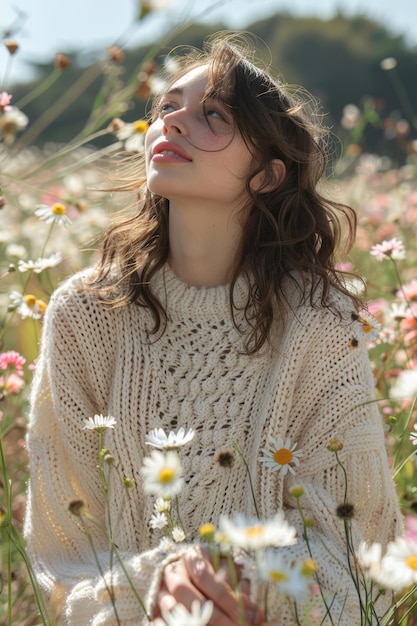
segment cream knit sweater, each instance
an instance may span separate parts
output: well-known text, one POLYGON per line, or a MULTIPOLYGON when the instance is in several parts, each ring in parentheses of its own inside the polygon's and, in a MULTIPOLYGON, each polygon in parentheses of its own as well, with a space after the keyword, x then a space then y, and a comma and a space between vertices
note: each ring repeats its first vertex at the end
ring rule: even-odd
MULTIPOLYGON (((76 275, 56 291, 46 313, 41 354, 34 379, 28 440, 31 476, 25 534, 37 578, 51 596, 62 595, 64 622, 73 626, 117 624, 105 585, 113 587, 120 623, 124 626, 143 624, 147 621, 114 554, 112 567, 106 535, 96 524, 89 527, 104 577, 99 572, 91 544, 77 516, 68 511, 69 502, 81 498, 92 517, 106 527, 107 517, 98 464, 98 434, 84 429, 83 419, 99 414, 114 416, 118 424, 104 433, 104 444, 114 457, 116 467, 109 472, 109 511, 114 537, 126 569, 150 612, 158 589, 163 566, 173 555, 158 547, 160 532, 149 526, 155 499, 143 492, 140 470, 143 457, 151 452, 144 444, 145 435, 154 428, 162 428, 167 432, 180 426, 196 429, 195 439, 180 452, 186 483, 180 495, 180 513, 189 541, 195 540, 200 524, 237 512, 255 514, 246 469, 232 447, 235 441, 248 462, 261 518, 271 518, 282 506, 288 522, 300 528, 300 517, 290 490, 293 485, 304 486, 303 512, 315 522, 310 537, 322 585, 332 606, 333 622, 345 626, 359 625, 358 601, 347 570, 344 522, 335 515, 336 506, 343 502, 345 483, 334 454, 327 449, 330 439, 338 437, 345 445, 340 455, 348 473, 348 501, 356 507, 352 524, 355 546, 362 538, 384 544, 402 531, 395 490, 389 472, 380 417, 374 398, 374 385, 358 322, 353 322, 351 301, 336 292, 331 293, 343 319, 328 310, 301 303, 298 291, 290 280, 287 295, 291 309, 284 329, 273 333, 273 346, 252 357, 243 354, 243 339, 232 323, 229 305, 229 287, 197 288, 185 285, 166 267, 153 280, 152 287, 167 308, 169 319, 166 331, 157 341, 148 342, 146 330, 153 326, 148 309, 134 305, 111 310, 100 304, 94 294, 78 288, 86 276, 76 275), (270 436, 289 438, 304 453, 295 476, 272 471, 257 460, 270 436), (236 460, 225 468, 218 461, 219 452, 231 451, 236 460), (127 491, 116 477, 120 475, 134 479, 134 487, 127 491), (352 347, 351 338, 359 340, 357 347, 352 347)), ((281 626, 293 625, 292 605, 281 596, 270 594, 270 616, 279 615, 281 626)), ((309 556, 301 535, 297 544, 285 549, 294 558, 309 556)), ((237 303, 244 301, 246 288, 243 279, 236 284, 237 303)))

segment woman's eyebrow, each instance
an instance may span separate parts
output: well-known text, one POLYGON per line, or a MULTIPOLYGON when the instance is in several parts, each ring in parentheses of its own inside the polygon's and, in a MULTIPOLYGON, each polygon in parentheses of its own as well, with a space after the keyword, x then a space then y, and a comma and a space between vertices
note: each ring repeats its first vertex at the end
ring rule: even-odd
POLYGON ((177 87, 173 87, 173 88, 167 90, 164 94, 165 95, 183 95, 184 91, 182 88, 177 87))

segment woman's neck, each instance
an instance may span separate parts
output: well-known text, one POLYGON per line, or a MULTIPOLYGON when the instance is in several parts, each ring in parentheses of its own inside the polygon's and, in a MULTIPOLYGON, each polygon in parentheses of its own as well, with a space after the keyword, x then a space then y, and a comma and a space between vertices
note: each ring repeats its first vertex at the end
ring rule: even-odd
POLYGON ((191 285, 199 287, 213 287, 229 283, 234 273, 238 251, 241 245, 242 229, 236 217, 217 209, 209 211, 194 207, 178 210, 170 205, 169 222, 169 233, 170 243, 169 264, 177 276, 183 281, 191 285))

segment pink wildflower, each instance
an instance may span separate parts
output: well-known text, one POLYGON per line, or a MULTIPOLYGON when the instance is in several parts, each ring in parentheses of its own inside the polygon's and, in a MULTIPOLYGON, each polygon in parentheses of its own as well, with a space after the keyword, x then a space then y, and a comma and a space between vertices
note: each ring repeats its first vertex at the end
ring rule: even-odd
POLYGON ((371 247, 370 254, 376 257, 377 261, 382 261, 390 258, 396 260, 405 259, 405 252, 404 245, 402 241, 394 237, 393 239, 389 240, 385 240, 380 244, 376 244, 371 247))
POLYGON ((0 108, 4 111, 10 111, 12 107, 10 106, 9 106, 12 96, 6 92, 2 91, 4 92, 0 92, 0 108))
POLYGON ((0 353, 0 370, 6 371, 7 370, 13 370, 14 368, 16 374, 20 376, 23 375, 23 366, 26 360, 25 358, 15 351, 9 351, 0 353))
POLYGON ((417 515, 413 514, 409 514, 404 517, 405 533, 405 537, 407 540, 417 542, 417 515))
POLYGON ((0 386, 6 394, 17 394, 21 390, 25 383, 23 379, 15 373, 12 373, 7 376, 3 377, 2 375, 0 378, 0 386))
MULTIPOLYGON (((417 445, 417 432, 411 432, 410 435, 410 440, 413 445, 417 445)), ((413 427, 416 431, 417 429, 417 423, 413 425, 413 427)), ((417 516, 416 517, 417 519, 417 516)))
POLYGON ((398 292, 397 295, 400 299, 404 299, 405 296, 408 301, 412 301, 417 300, 417 279, 413 278, 410 282, 403 285, 403 289, 398 292))

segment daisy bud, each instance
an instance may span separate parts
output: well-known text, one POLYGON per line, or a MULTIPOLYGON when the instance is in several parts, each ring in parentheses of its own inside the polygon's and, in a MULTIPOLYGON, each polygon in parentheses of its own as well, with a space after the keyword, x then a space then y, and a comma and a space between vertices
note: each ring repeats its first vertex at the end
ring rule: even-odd
POLYGON ((305 517, 304 520, 304 528, 313 528, 315 524, 313 519, 308 517, 305 517))
POLYGON ((232 467, 233 464, 235 459, 234 454, 232 451, 228 450, 223 450, 225 451, 220 451, 215 458, 215 462, 216 462, 222 467, 232 467))
POLYGON ((119 46, 114 45, 107 48, 106 51, 108 55, 110 61, 116 64, 121 63, 125 60, 125 55, 123 51, 119 46))
POLYGON ((75 203, 75 207, 80 213, 84 213, 87 209, 88 205, 86 201, 82 200, 77 200, 75 203))
POLYGON ((135 484, 133 479, 124 477, 122 480, 124 486, 128 489, 132 488, 134 485, 135 484))
POLYGON ((298 499, 299 498, 304 494, 304 488, 301 486, 294 486, 291 490, 291 494, 296 498, 298 499))
POLYGON ((59 70, 63 71, 67 69, 71 64, 71 59, 66 55, 62 53, 57 53, 55 56, 55 67, 59 70))
POLYGON ((340 518, 346 520, 352 519, 354 516, 354 505, 349 503, 343 503, 336 508, 336 515, 340 518))
POLYGON ((83 500, 79 499, 75 499, 69 502, 68 509, 73 515, 80 517, 82 517, 83 514, 85 509, 85 504, 83 500))
POLYGON ((332 452, 337 452, 342 450, 343 448, 343 444, 339 439, 335 438, 334 438, 332 439, 331 439, 327 447, 328 450, 332 452))
POLYGON ((10 39, 5 39, 3 43, 7 49, 10 55, 14 55, 18 49, 19 45, 16 40, 10 39))
POLYGON ((140 99, 146 100, 150 96, 152 91, 151 86, 151 80, 155 73, 157 69, 157 64, 153 61, 145 63, 138 75, 137 80, 137 87, 136 96, 140 99))
POLYGON ((125 125, 125 122, 119 118, 113 118, 110 123, 108 127, 109 132, 113 133, 114 134, 118 133, 125 125))

